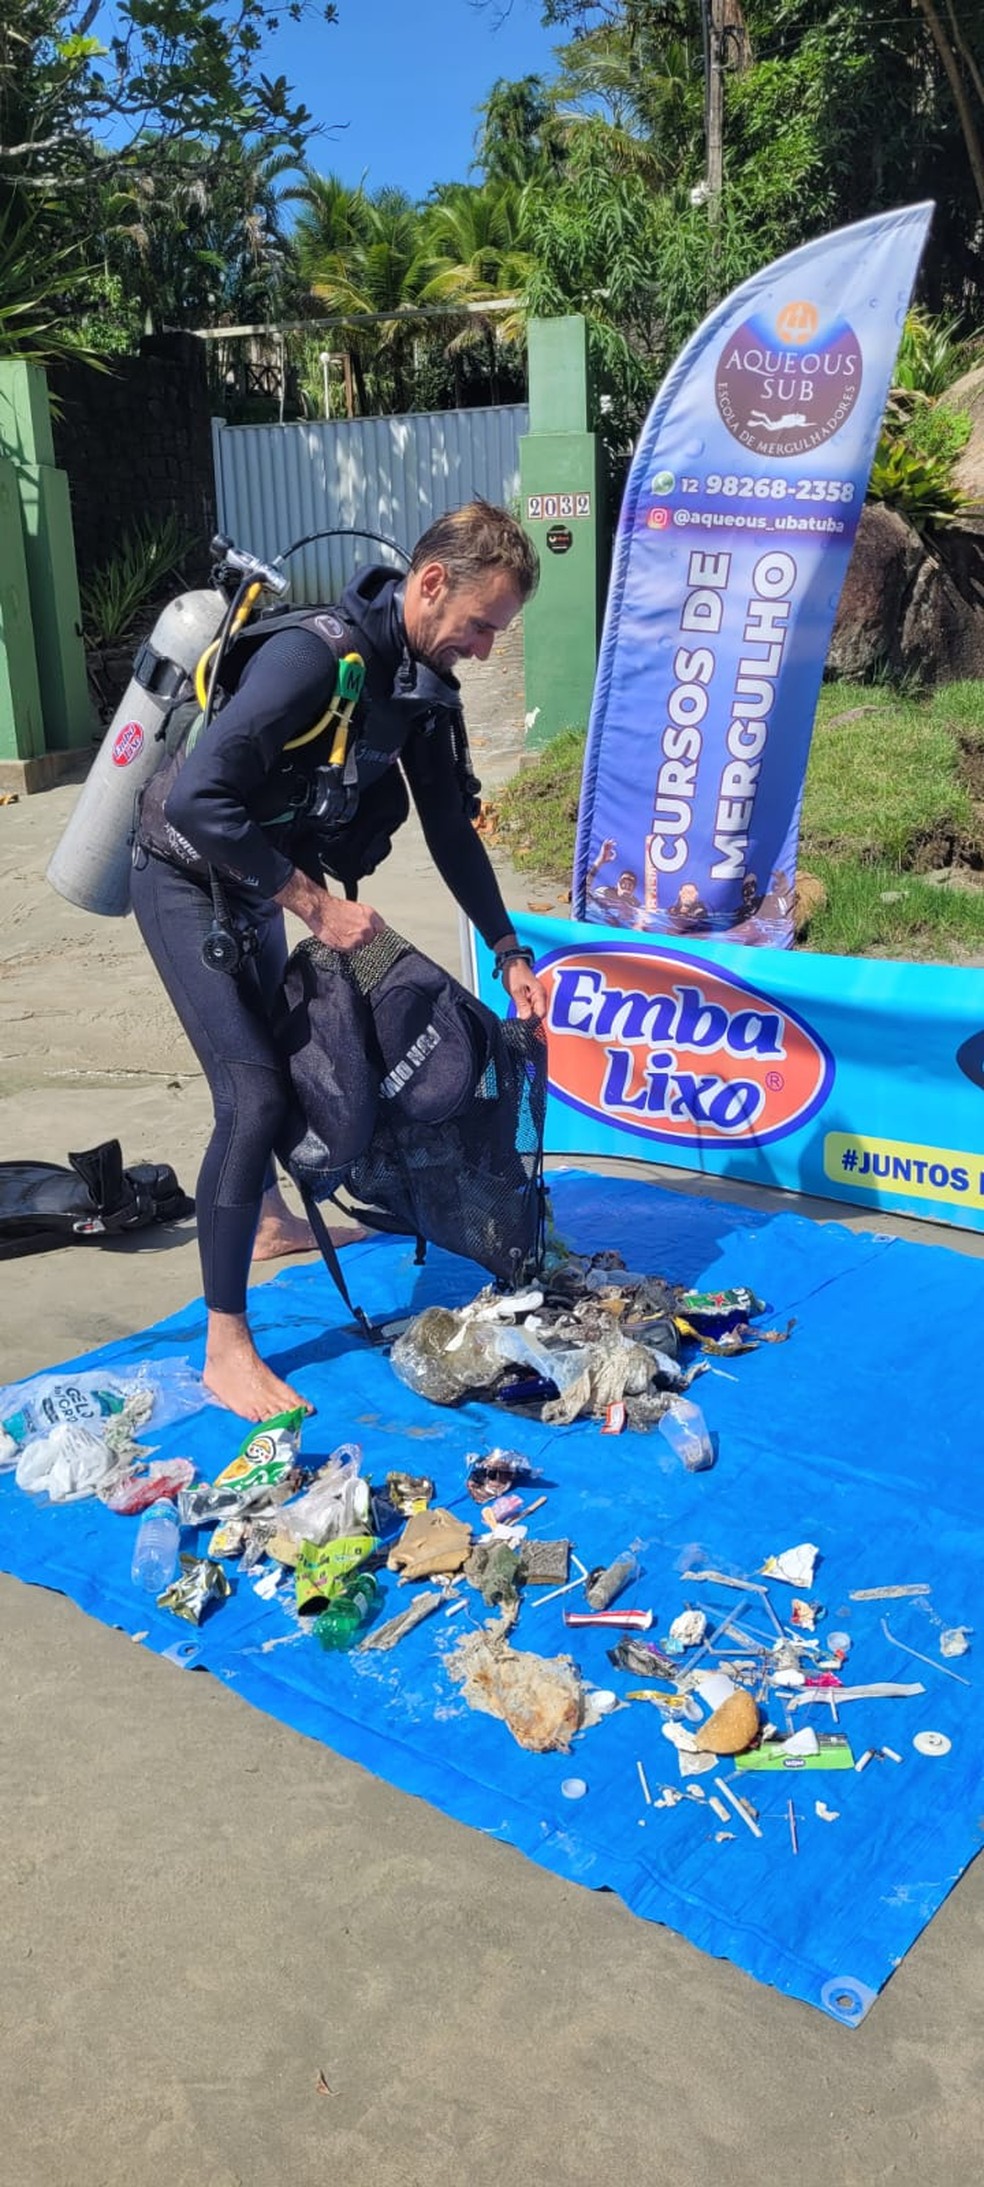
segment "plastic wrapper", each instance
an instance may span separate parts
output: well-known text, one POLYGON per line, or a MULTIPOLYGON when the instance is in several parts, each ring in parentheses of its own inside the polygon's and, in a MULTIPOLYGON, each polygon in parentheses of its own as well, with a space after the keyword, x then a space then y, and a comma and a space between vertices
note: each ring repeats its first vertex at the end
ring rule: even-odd
POLYGON ((306 1415, 299 1406, 253 1428, 243 1442, 236 1457, 216 1478, 214 1485, 219 1488, 232 1487, 246 1494, 248 1502, 257 1500, 256 1492, 278 1487, 295 1468, 300 1446, 301 1425, 306 1415))
POLYGON ((72 1501, 93 1495, 115 1462, 102 1436, 84 1424, 63 1422, 44 1435, 29 1442, 20 1453, 15 1476, 17 1486, 29 1493, 46 1493, 52 1502, 72 1501))
POLYGON ((557 1398, 543 1408, 542 1419, 546 1424, 566 1425, 581 1417, 604 1417, 608 1404, 646 1393, 654 1376, 653 1356, 643 1344, 627 1341, 614 1326, 601 1341, 588 1345, 578 1356, 578 1373, 557 1398))
POLYGON ((709 1293, 682 1291, 676 1294, 675 1312, 697 1329, 710 1334, 720 1333, 764 1311, 766 1304, 745 1286, 709 1293))
POLYGON ((194 1527, 214 1525, 239 1516, 248 1508, 248 1496, 232 1488, 219 1489, 213 1483, 201 1483, 180 1491, 176 1500, 181 1526, 194 1527))
POLYGON ((305 1541, 301 1546, 295 1570, 296 1603, 299 1616, 315 1617, 331 1600, 333 1595, 351 1574, 381 1547, 376 1537, 362 1533, 320 1545, 305 1541))
POLYGON ((161 1460, 138 1466, 122 1474, 114 1470, 95 1491, 107 1508, 121 1515, 138 1515, 161 1499, 176 1497, 193 1482, 196 1469, 194 1461, 189 1458, 179 1457, 172 1460, 161 1460))
POLYGON ((231 1583, 219 1564, 209 1558, 199 1559, 183 1554, 180 1560, 182 1568, 181 1576, 157 1597, 157 1606, 198 1626, 211 1604, 228 1598, 232 1591, 231 1583))
POLYGON ((633 1637, 622 1638, 608 1653, 608 1658, 613 1667, 631 1672, 635 1676, 651 1677, 674 1682, 680 1673, 680 1666, 655 1646, 633 1637))
POLYGON ((519 1487, 525 1489, 531 1482, 541 1477, 539 1471, 523 1453, 497 1447, 485 1454, 467 1454, 466 1459, 468 1492, 476 1503, 485 1504, 519 1487))

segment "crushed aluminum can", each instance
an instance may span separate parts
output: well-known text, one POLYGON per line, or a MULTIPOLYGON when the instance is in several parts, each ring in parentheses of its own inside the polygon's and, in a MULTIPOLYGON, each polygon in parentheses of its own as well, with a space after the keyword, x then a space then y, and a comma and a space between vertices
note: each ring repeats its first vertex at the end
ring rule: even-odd
POLYGON ((403 1517, 410 1517, 416 1512, 426 1509, 432 1501, 435 1493, 435 1483, 427 1477, 417 1477, 406 1472, 392 1471, 387 1473, 385 1481, 385 1494, 388 1501, 403 1517))
POLYGON ((221 1566, 210 1558, 197 1559, 191 1556, 181 1555, 182 1574, 157 1597, 157 1606, 198 1626, 210 1603, 227 1599, 232 1593, 231 1585, 221 1566))

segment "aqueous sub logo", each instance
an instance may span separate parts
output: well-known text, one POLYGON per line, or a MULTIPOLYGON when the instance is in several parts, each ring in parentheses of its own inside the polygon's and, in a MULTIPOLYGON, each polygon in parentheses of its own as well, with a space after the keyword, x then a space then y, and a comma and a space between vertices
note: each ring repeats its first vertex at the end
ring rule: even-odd
POLYGON ((787 301, 772 321, 756 315, 727 336, 716 363, 715 386, 718 410, 729 432, 743 446, 761 456, 784 460, 808 453, 829 440, 848 418, 860 392, 863 370, 861 346, 853 327, 843 317, 822 329, 816 307, 806 299, 787 301))
POLYGON ((616 946, 557 951, 537 966, 549 992, 550 1091, 579 1112, 624 1130, 681 1145, 767 1143, 802 1127, 826 1099, 834 1080, 834 1060, 820 1038, 796 1015, 706 961, 616 946))
POLYGON ((125 767, 138 757, 144 743, 144 730, 138 722, 133 721, 123 725, 116 734, 111 750, 111 757, 113 764, 119 767, 125 767))

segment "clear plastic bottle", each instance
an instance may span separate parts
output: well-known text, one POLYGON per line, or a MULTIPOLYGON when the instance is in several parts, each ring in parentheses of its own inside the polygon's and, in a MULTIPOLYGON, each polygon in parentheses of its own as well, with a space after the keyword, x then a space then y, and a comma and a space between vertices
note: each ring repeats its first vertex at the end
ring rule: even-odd
POLYGON ((371 1573, 359 1570, 340 1586, 314 1621, 314 1632, 321 1646, 328 1651, 342 1651, 351 1646, 375 1609, 380 1598, 379 1586, 371 1573))
POLYGON ((715 1453, 701 1408, 693 1401, 685 1397, 674 1397, 657 1424, 660 1433, 689 1471, 700 1471, 712 1467, 715 1461, 715 1453))
POLYGON ((585 1589, 586 1598, 589 1608, 595 1611, 603 1611, 633 1582, 639 1578, 641 1569, 638 1558, 632 1550, 625 1550, 606 1567, 591 1575, 585 1589))
POLYGON ((147 1509, 140 1525, 134 1546, 131 1574, 134 1584, 156 1596, 166 1588, 174 1576, 177 1564, 180 1533, 178 1514, 173 1503, 166 1499, 159 1499, 147 1509))

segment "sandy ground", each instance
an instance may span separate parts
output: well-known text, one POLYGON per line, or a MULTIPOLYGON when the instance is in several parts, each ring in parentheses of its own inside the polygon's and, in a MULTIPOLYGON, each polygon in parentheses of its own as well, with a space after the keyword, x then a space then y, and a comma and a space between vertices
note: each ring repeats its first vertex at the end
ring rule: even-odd
MULTIPOLYGON (((980 2178, 984 1867, 971 1870, 901 1967, 863 2028, 851 2033, 628 1915, 618 1900, 571 1887, 253 1711, 205 1677, 185 1676, 51 1594, 0 1578, 4 1674, 0 1687, 0 1864, 4 1941, 0 1964, 0 2181, 11 2187, 318 2187, 334 2177, 378 2187, 588 2187, 756 2187, 793 2176, 801 2187, 969 2187, 980 2178)), ((41 876, 75 795, 67 785, 0 811, 0 1153, 63 1160, 67 1150, 118 1135, 127 1160, 168 1158, 192 1187, 207 1111, 198 1075, 131 924, 88 919, 53 896, 41 876)), ((2 1264, 2 1381, 152 1323, 200 1291, 192 1228, 87 1253, 72 1249, 2 1264)), ((397 926, 455 965, 457 921, 416 836, 405 839, 373 896, 397 926)), ((518 742, 521 685, 509 656, 477 681, 476 758, 493 780, 518 742)), ((909 1235, 976 1251, 976 1242, 912 1225, 909 1235)))

